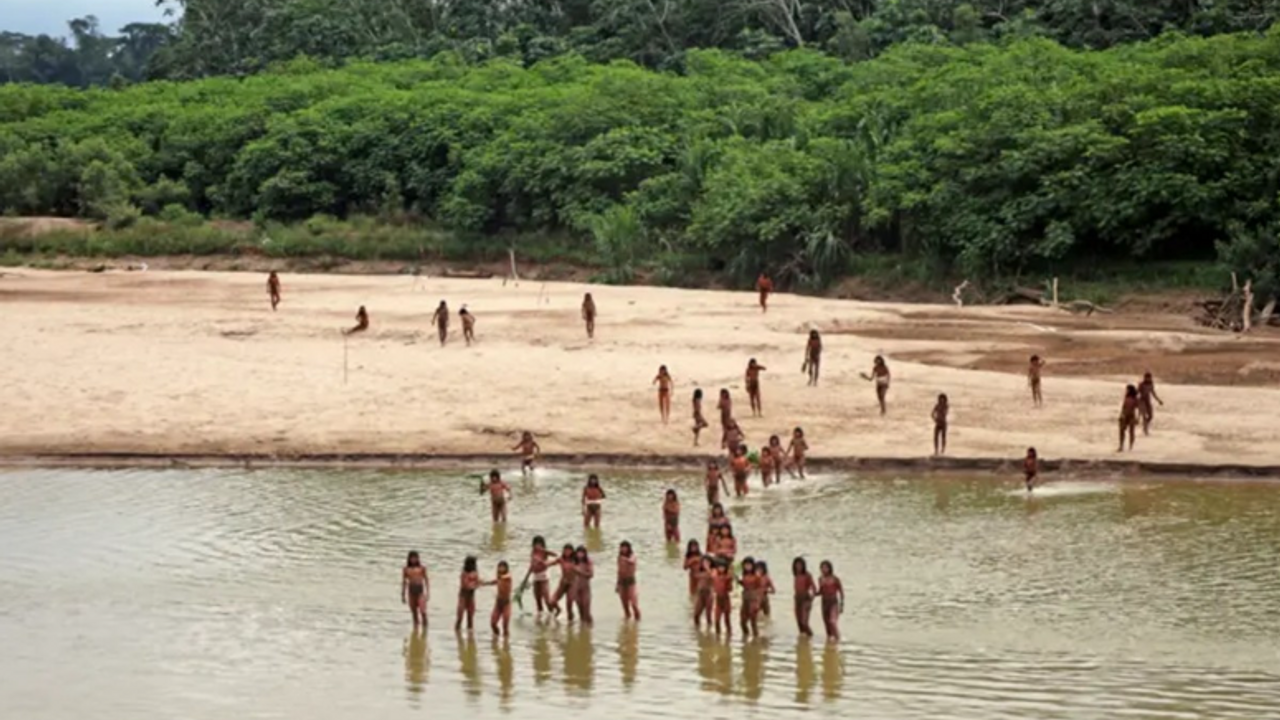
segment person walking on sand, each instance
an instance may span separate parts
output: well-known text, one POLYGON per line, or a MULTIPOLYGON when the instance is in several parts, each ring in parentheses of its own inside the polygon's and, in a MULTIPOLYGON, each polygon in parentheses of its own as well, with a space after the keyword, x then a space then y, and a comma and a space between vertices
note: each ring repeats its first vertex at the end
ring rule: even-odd
POLYGON ((822 342, 818 330, 814 329, 810 331, 805 351, 805 358, 802 368, 802 372, 808 372, 808 386, 818 386, 820 370, 820 361, 822 350, 822 342))
POLYGON ((1138 423, 1139 395, 1137 388, 1133 385, 1127 385, 1119 417, 1119 446, 1117 452, 1123 452, 1125 448, 1125 437, 1127 433, 1129 444, 1129 450, 1132 451, 1134 443, 1136 427, 1138 423))
POLYGON ((669 423, 671 404, 671 397, 674 381, 668 370, 667 365, 661 365, 658 370, 657 374, 652 383, 658 385, 658 404, 660 412, 660 416, 663 424, 669 423))
POLYGON ((475 325, 475 319, 474 315, 470 313, 464 304, 459 311, 459 315, 461 322, 466 346, 471 346, 475 339, 474 329, 475 325))
POLYGON ((595 321, 597 316, 597 310, 591 293, 585 293, 581 308, 581 315, 584 323, 589 340, 594 338, 595 321))
POLYGON ((762 271, 759 276, 756 283, 756 288, 759 294, 759 304, 763 313, 767 311, 767 306, 769 295, 773 292, 774 288, 773 282, 767 274, 762 271))
POLYGON ((447 304, 445 300, 441 300, 439 305, 433 314, 430 322, 436 326, 441 347, 446 344, 448 335, 449 319, 449 312, 447 304))
POLYGON ((1152 373, 1148 371, 1144 375, 1142 381, 1138 386, 1139 402, 1139 408, 1141 416, 1144 436, 1149 435, 1149 431, 1154 415, 1153 399, 1163 407, 1163 402, 1156 392, 1152 373))
POLYGON ((1034 407, 1040 407, 1044 404, 1041 390, 1042 374, 1042 370, 1045 364, 1039 355, 1031 355, 1027 373, 1028 381, 1028 385, 1031 391, 1034 407))
POLYGON ((402 572, 402 602, 408 606, 412 613, 414 630, 420 627, 426 628, 427 623, 426 605, 429 599, 429 578, 425 567, 421 565, 419 553, 411 550, 408 554, 406 564, 402 572))
POLYGON ((270 271, 267 283, 267 288, 270 302, 273 312, 277 310, 277 307, 281 300, 281 284, 276 271, 270 271))
POLYGON ((369 327, 369 316, 364 305, 359 307, 356 316, 357 324, 353 327, 343 331, 343 335, 352 335, 366 331, 369 327))
POLYGON ((872 374, 861 374, 864 380, 874 382, 881 416, 885 415, 887 411, 886 400, 891 380, 891 375, 883 356, 876 356, 873 363, 872 374))
POLYGON ((763 415, 759 373, 768 369, 763 366, 758 364, 755 358, 751 358, 745 371, 745 385, 749 398, 753 417, 760 417, 763 415))
POLYGON ((700 437, 700 432, 709 425, 705 419, 702 406, 703 402, 703 391, 700 387, 693 391, 692 403, 694 446, 698 446, 700 437))

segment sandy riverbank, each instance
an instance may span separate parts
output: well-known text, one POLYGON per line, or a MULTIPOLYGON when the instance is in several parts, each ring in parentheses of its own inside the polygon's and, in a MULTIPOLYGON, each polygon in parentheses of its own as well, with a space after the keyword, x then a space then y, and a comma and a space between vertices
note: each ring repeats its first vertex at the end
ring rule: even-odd
POLYGON ((1266 333, 1247 339, 1205 332, 1179 316, 1117 314, 1084 318, 1041 308, 971 308, 877 304, 779 295, 763 317, 750 294, 552 284, 378 276, 285 275, 281 312, 270 312, 262 274, 184 272, 53 273, 22 269, 0 276, 0 303, 5 321, 0 457, 127 454, 204 456, 489 456, 506 452, 522 428, 536 432, 545 451, 561 455, 642 457, 692 454, 688 398, 695 385, 707 389, 707 417, 715 426, 714 394, 728 386, 751 445, 802 424, 816 457, 909 459, 931 452, 929 411, 939 391, 952 400, 951 454, 962 459, 1014 459, 1032 444, 1048 459, 1131 461, 1179 466, 1280 466, 1280 339, 1266 333), (1121 458, 1115 452, 1115 421, 1123 385, 1150 366, 1163 399, 1152 435, 1121 458), (439 347, 427 319, 441 297, 455 310, 465 302, 478 318, 478 345, 439 347), (871 386, 858 378, 878 352, 887 356, 894 374, 889 417, 877 415, 871 386), (825 332, 823 385, 809 389, 800 370, 805 333, 812 326, 825 332), (764 364, 765 419, 748 418, 741 372, 750 356, 764 364), (672 424, 659 424, 651 379, 664 362, 677 380, 672 424), (1033 351, 1047 357, 1044 409, 1031 409, 1021 365, 1033 351), (577 312, 582 293, 589 288, 601 309, 596 341, 587 342, 577 312), (347 342, 348 379, 343 382, 344 328, 360 303, 369 307, 372 330, 347 342))

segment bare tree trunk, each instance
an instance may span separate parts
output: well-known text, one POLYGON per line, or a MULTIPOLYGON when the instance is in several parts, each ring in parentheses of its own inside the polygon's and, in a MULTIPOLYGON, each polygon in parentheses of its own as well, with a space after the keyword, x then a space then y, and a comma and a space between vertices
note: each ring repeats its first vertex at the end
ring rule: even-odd
POLYGON ((966 279, 959 285, 954 288, 952 298, 957 307, 963 307, 963 302, 962 293, 970 284, 968 280, 966 279))
POLYGON ((1242 319, 1242 332, 1246 333, 1250 331, 1252 326, 1253 302, 1254 298, 1251 285, 1252 280, 1247 280, 1243 288, 1244 300, 1241 311, 1242 319))

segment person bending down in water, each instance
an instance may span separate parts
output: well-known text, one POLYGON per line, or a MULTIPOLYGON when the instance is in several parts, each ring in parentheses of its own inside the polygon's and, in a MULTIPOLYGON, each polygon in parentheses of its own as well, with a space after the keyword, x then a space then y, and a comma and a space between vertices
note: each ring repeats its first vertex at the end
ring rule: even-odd
POLYGON ((429 598, 429 578, 425 567, 421 565, 419 553, 415 550, 408 553, 406 564, 402 573, 402 603, 407 604, 412 613, 414 629, 421 627, 425 628, 427 624, 427 614, 426 609, 429 598))
POLYGON ((365 307, 362 304, 359 308, 355 317, 357 324, 353 327, 343 331, 345 335, 350 335, 366 331, 369 327, 369 317, 365 307))
POLYGON ((448 335, 449 319, 449 312, 447 304, 445 300, 441 300, 431 319, 432 324, 436 326, 440 343, 442 347, 446 344, 448 335))
POLYGON ((1029 492, 1036 486, 1038 479, 1038 458, 1036 449, 1032 447, 1027 449, 1026 455, 1023 461, 1023 466, 1024 480, 1027 491, 1029 492))
POLYGON ((274 313, 277 309, 277 307, 281 300, 281 284, 277 272, 271 270, 267 282, 267 286, 271 307, 274 313))
POLYGON ((658 404, 660 412, 660 416, 663 424, 669 423, 671 404, 671 395, 673 387, 673 379, 670 374, 666 365, 661 365, 656 376, 652 383, 658 385, 658 404))
POLYGON ((807 563, 803 558, 797 557, 793 560, 792 567, 794 583, 795 617, 799 632, 806 637, 812 637, 814 633, 811 628, 810 622, 813 600, 818 594, 818 589, 813 577, 807 569, 807 563))
POLYGON ((701 430, 709 426, 704 417, 702 408, 703 398, 703 390, 699 388, 694 390, 692 401, 694 447, 698 446, 701 430))
POLYGON ((818 330, 814 329, 810 331, 805 351, 805 358, 802 368, 802 372, 808 372, 808 385, 813 386, 818 385, 820 370, 820 361, 822 350, 822 342, 818 330))
POLYGON ((934 424, 934 455, 939 456, 945 454, 946 449, 949 406, 947 394, 939 394, 936 405, 932 412, 932 417, 934 424))
POLYGON ((590 527, 599 530, 602 511, 602 506, 606 496, 600 484, 597 474, 590 474, 583 491, 582 500, 584 527, 590 527))
POLYGON ((520 453, 522 460, 522 474, 526 475, 530 473, 534 470, 535 462, 540 456, 541 452, 541 448, 534 439, 532 432, 524 431, 520 440, 511 449, 520 453))
POLYGON ((839 578, 835 575, 832 563, 825 560, 820 563, 820 577, 818 581, 818 590, 821 597, 822 613, 827 637, 829 642, 835 642, 840 639, 838 624, 839 616, 843 613, 844 595, 842 584, 839 578))
POLYGON ((464 561, 464 566, 460 578, 460 586, 455 631, 460 630, 465 617, 467 631, 473 630, 475 610, 475 591, 481 585, 477 569, 477 559, 473 556, 467 556, 464 561))
POLYGON ((1124 443, 1127 432, 1129 442, 1129 450, 1132 451, 1135 438, 1135 432, 1138 422, 1139 396, 1137 388, 1133 385, 1127 385, 1126 390, 1119 417, 1119 446, 1117 452, 1123 452, 1125 448, 1124 443))
POLYGON ((758 364, 755 358, 751 358, 745 371, 745 384, 749 397, 753 417, 761 417, 763 413, 759 374, 767 369, 763 366, 758 364))
POLYGON ((459 315, 462 325, 465 343, 469 347, 474 341, 475 337, 474 333, 475 321, 474 315, 470 313, 464 304, 459 311, 459 315))
POLYGON ((637 576, 637 561, 630 542, 625 540, 620 543, 617 571, 617 580, 616 589, 621 601, 625 619, 639 621, 641 617, 638 601, 637 576))
POLYGON ((507 519, 507 503, 511 495, 511 487, 501 479, 500 473, 495 469, 490 471, 488 483, 483 488, 488 492, 490 497, 492 521, 496 523, 505 523, 507 519))
POLYGON ((891 375, 883 356, 876 356, 873 363, 873 369, 870 375, 865 374, 861 376, 866 380, 874 382, 881 416, 885 415, 887 411, 886 401, 891 379, 891 375))
POLYGON ((1142 381, 1138 386, 1139 400, 1139 407, 1142 420, 1143 435, 1149 435, 1149 429, 1154 416, 1154 407, 1151 403, 1153 399, 1163 407, 1163 402, 1156 392, 1152 373, 1148 371, 1144 375, 1142 381))
POLYGON ((589 340, 593 339, 597 312, 596 306, 592 297, 591 293, 585 293, 581 309, 581 316, 584 321, 589 340))
POLYGON ((497 586, 497 596, 490 620, 491 629, 495 636, 509 636, 509 626, 513 586, 513 581, 508 564, 505 560, 499 562, 497 566, 497 576, 492 580, 481 583, 485 585, 497 586))

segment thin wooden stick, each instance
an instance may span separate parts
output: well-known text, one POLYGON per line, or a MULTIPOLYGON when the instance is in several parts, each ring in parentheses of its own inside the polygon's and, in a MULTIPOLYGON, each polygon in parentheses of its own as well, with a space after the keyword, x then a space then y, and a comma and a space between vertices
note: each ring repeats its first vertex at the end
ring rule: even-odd
POLYGON ((348 336, 344 334, 343 338, 344 342, 344 354, 343 377, 344 386, 348 381, 348 336))

